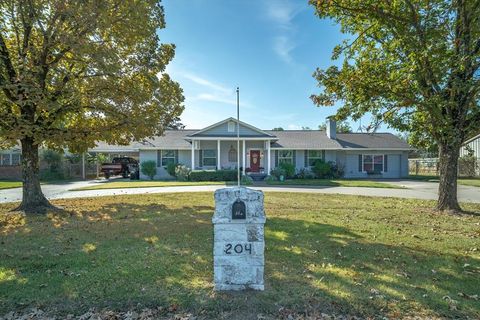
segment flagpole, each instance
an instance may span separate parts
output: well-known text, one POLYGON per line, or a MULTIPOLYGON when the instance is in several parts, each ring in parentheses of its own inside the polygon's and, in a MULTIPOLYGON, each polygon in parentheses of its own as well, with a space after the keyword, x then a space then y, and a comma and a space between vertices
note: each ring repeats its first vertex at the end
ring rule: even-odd
MULTIPOLYGON (((238 86, 236 90, 237 96, 237 186, 240 187, 240 132, 239 127, 240 129, 239 116, 239 88, 238 86)), ((245 152, 245 150, 242 151, 245 152)))

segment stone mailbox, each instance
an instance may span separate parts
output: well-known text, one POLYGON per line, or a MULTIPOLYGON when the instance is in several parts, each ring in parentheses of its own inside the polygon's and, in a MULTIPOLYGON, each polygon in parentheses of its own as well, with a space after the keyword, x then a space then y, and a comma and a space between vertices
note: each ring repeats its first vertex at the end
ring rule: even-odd
POLYGON ((218 189, 215 193, 215 212, 212 219, 214 226, 214 274, 215 290, 242 290, 247 289, 264 290, 264 226, 265 220, 263 192, 243 187, 218 189))

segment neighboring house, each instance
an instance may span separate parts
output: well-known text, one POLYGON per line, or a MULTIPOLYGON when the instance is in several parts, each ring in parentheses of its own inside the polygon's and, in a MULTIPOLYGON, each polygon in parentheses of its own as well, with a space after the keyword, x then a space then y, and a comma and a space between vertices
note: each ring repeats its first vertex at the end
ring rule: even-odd
POLYGON ((19 146, 12 147, 14 148, 3 150, 0 149, 0 180, 5 179, 12 179, 16 180, 21 178, 21 165, 20 167, 21 159, 21 150, 19 146))
MULTIPOLYGON (((285 161, 294 164, 297 170, 310 167, 319 159, 336 163, 344 168, 346 178, 400 178, 408 176, 408 153, 411 148, 407 143, 390 133, 336 133, 336 125, 334 121, 328 120, 326 131, 310 130, 290 130, 282 131, 262 130, 240 121, 240 168, 244 174, 267 173, 285 161)), ((171 179, 166 170, 168 163, 180 163, 197 170, 233 169, 237 167, 237 120, 229 118, 200 130, 166 130, 164 135, 140 142, 134 142, 127 146, 116 146, 100 143, 88 152, 105 152, 117 154, 138 154, 140 162, 151 160, 157 162, 157 172, 156 179, 171 179)), ((142 180, 147 176, 141 175, 142 180)))
POLYGON ((475 157, 480 160, 480 134, 479 134, 467 140, 463 145, 460 150, 460 156, 468 155, 468 151, 467 148, 471 148, 473 150, 474 154, 475 157))

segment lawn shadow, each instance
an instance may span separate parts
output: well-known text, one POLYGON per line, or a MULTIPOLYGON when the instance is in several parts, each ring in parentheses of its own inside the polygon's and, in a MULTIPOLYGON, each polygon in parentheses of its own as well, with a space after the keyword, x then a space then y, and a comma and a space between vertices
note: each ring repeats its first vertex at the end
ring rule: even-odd
POLYGON ((24 223, 2 235, 0 271, 8 275, 0 280, 0 314, 27 305, 55 307, 62 313, 84 311, 93 306, 121 310, 155 306, 174 307, 210 318, 231 318, 235 315, 245 315, 244 319, 257 318, 258 313, 279 316, 286 312, 302 314, 329 313, 368 316, 387 315, 394 318, 417 312, 444 317, 480 317, 478 301, 457 296, 458 292, 473 295, 480 285, 479 276, 479 258, 459 252, 456 256, 398 244, 392 245, 369 239, 345 226, 281 217, 267 217, 266 232, 266 251, 265 292, 213 292, 213 264, 212 249, 213 235, 211 218, 214 208, 209 202, 202 202, 195 206, 179 204, 171 205, 148 203, 142 205, 121 202, 103 204, 100 210, 81 209, 53 213, 44 218, 26 216, 24 223))

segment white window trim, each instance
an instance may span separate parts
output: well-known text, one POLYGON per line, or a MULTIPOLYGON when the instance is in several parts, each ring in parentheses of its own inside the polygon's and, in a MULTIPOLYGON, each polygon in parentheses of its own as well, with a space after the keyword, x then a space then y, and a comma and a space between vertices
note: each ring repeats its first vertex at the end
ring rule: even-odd
POLYGON ((378 156, 382 156, 382 168, 381 172, 382 174, 385 173, 385 154, 362 154, 362 171, 363 173, 367 173, 369 171, 365 171, 364 168, 364 157, 367 156, 371 156, 372 158, 372 164, 374 167, 374 158, 372 157, 378 156))

